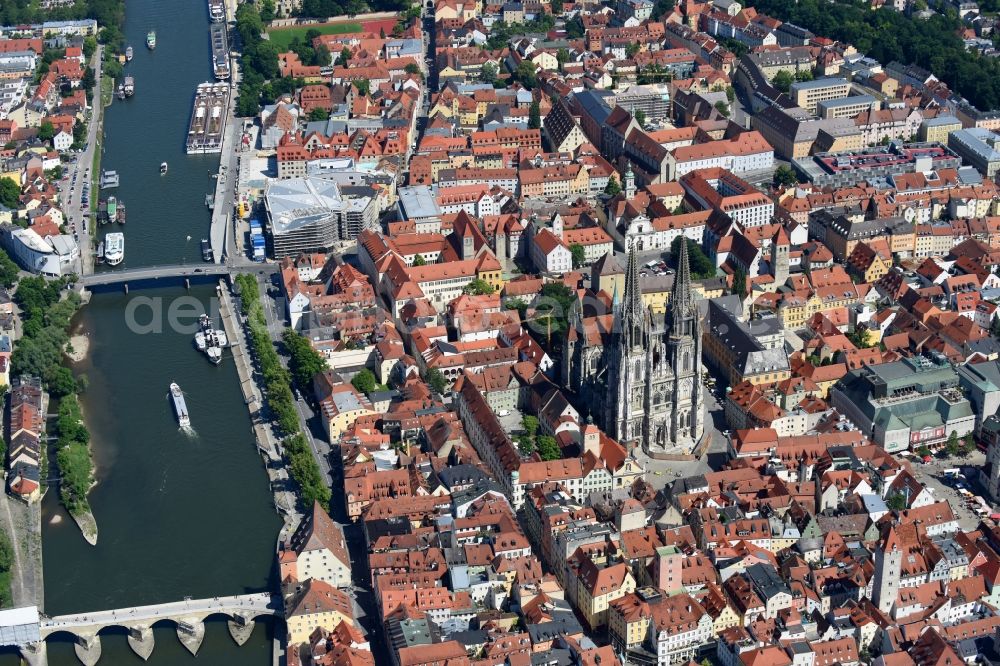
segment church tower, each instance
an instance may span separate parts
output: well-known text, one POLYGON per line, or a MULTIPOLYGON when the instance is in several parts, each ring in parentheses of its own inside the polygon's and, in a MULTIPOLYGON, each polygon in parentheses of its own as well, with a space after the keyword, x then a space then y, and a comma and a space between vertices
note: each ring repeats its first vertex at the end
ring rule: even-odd
POLYGON ((789 238, 783 227, 779 227, 772 239, 770 250, 770 261, 775 287, 779 287, 785 283, 789 277, 790 267, 790 243, 789 238))
POLYGON ((673 385, 672 389, 673 401, 668 433, 656 435, 653 445, 663 447, 670 444, 681 445, 689 450, 701 439, 704 429, 704 408, 700 376, 702 344, 699 315, 691 290, 691 280, 687 246, 687 239, 681 239, 678 264, 666 316, 667 354, 672 372, 673 385))
POLYGON ((891 524, 886 530, 874 555, 874 566, 875 570, 872 589, 873 601, 881 611, 888 614, 897 600, 901 573, 901 565, 903 555, 899 540, 891 524))
POLYGON ((635 197, 636 191, 635 176, 630 162, 627 167, 624 177, 624 190, 626 199, 631 199, 635 197))
POLYGON ((616 292, 612 338, 610 351, 608 380, 610 413, 606 414, 605 430, 614 438, 623 443, 641 437, 643 431, 645 392, 646 354, 650 336, 650 318, 642 302, 637 263, 634 249, 628 255, 623 298, 619 304, 616 292))

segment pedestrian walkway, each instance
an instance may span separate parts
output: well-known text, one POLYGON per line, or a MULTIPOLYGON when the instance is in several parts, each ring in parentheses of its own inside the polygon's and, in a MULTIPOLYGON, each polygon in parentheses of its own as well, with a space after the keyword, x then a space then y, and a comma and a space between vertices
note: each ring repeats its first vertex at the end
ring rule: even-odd
POLYGON ((226 334, 230 341, 244 399, 253 422, 253 429, 258 448, 265 458, 267 472, 276 508, 289 521, 294 520, 296 525, 299 517, 296 512, 297 497, 292 488, 293 484, 283 460, 280 444, 275 437, 268 423, 261 419, 262 393, 253 377, 253 367, 244 327, 238 322, 236 308, 227 284, 221 279, 218 288, 220 299, 220 314, 226 334))

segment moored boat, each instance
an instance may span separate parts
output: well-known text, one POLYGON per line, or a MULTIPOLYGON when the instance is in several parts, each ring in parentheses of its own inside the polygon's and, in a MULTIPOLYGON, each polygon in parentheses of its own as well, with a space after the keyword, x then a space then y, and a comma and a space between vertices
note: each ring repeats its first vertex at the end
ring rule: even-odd
POLYGON ((224 20, 226 15, 224 0, 208 0, 208 5, 211 22, 220 22, 224 20))
POLYGON ((195 345, 198 350, 204 353, 213 364, 217 365, 221 363, 223 349, 228 346, 228 339, 224 331, 214 328, 211 319, 207 314, 202 314, 199 319, 199 325, 200 329, 196 334, 194 340, 195 345))
POLYGON ((162 162, 160 166, 160 172, 161 176, 166 174, 168 170, 168 166, 167 162, 162 162))
POLYGON ((124 256, 124 234, 118 232, 108 233, 105 237, 105 260, 107 264, 113 266, 122 263, 124 256))
POLYGON ((132 47, 131 46, 127 46, 125 53, 126 60, 127 62, 132 60, 134 56, 134 52, 132 47))
POLYGON ((126 75, 124 79, 124 93, 125 97, 130 97, 134 94, 135 88, 134 81, 134 77, 130 75, 126 75))
POLYGON ((150 30, 147 34, 146 41, 147 47, 151 50, 155 49, 156 45, 156 34, 154 30, 150 30))

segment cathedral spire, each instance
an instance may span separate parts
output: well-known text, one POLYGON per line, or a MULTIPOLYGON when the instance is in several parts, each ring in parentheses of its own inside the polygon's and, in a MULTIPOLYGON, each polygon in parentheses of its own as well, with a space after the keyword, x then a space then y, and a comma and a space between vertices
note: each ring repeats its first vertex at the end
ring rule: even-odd
POLYGON ((642 345, 642 329, 644 317, 639 280, 639 275, 635 251, 632 248, 629 252, 626 270, 624 292, 619 313, 619 323, 627 345, 642 345))
MULTIPOLYGON (((670 298, 669 317, 672 326, 675 330, 680 323, 688 320, 691 316, 693 305, 693 300, 691 292, 691 280, 687 244, 687 239, 681 236, 678 261, 674 283, 670 298)), ((673 334, 689 333, 689 331, 671 330, 673 334)))

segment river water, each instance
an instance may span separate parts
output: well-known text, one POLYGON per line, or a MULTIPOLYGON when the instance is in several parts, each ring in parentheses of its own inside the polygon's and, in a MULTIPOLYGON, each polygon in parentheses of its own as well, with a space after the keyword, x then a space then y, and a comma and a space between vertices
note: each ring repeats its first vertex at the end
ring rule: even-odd
MULTIPOLYGON (((89 497, 100 530, 97 547, 89 547, 50 490, 43 503, 45 612, 50 615, 258 591, 274 587, 274 545, 280 522, 274 510, 263 465, 257 451, 231 356, 216 368, 192 348, 193 331, 177 330, 170 321, 171 308, 212 309, 215 288, 203 284, 188 291, 178 286, 96 294, 78 317, 77 328, 90 336, 90 356, 75 369, 87 375, 90 386, 81 399, 92 438, 98 484, 89 497), (167 395, 169 382, 177 381, 185 392, 195 436, 180 432, 167 395), (134 323, 148 324, 157 313, 163 320, 157 332, 138 333, 134 323)), ((184 142, 195 85, 211 78, 206 0, 128 0, 125 32, 136 54, 125 70, 136 77, 136 96, 107 108, 105 150, 102 166, 122 174, 117 196, 128 206, 124 267, 201 261, 198 240, 207 236, 210 217, 203 198, 216 184, 207 174, 217 168, 219 156, 187 157, 184 142), (157 30, 157 50, 147 51, 144 37, 149 29, 157 30), (159 162, 169 161, 169 174, 160 177, 159 162)), ((273 624, 262 621, 247 644, 237 648, 220 617, 210 623, 198 659, 204 664, 270 665, 273 624)), ((156 647, 148 664, 192 666, 195 662, 177 640, 173 623, 163 622, 155 628, 156 647)), ((103 664, 142 663, 128 646, 123 631, 102 632, 103 664)), ((57 666, 77 664, 70 637, 59 634, 49 641, 49 663, 57 666)))

